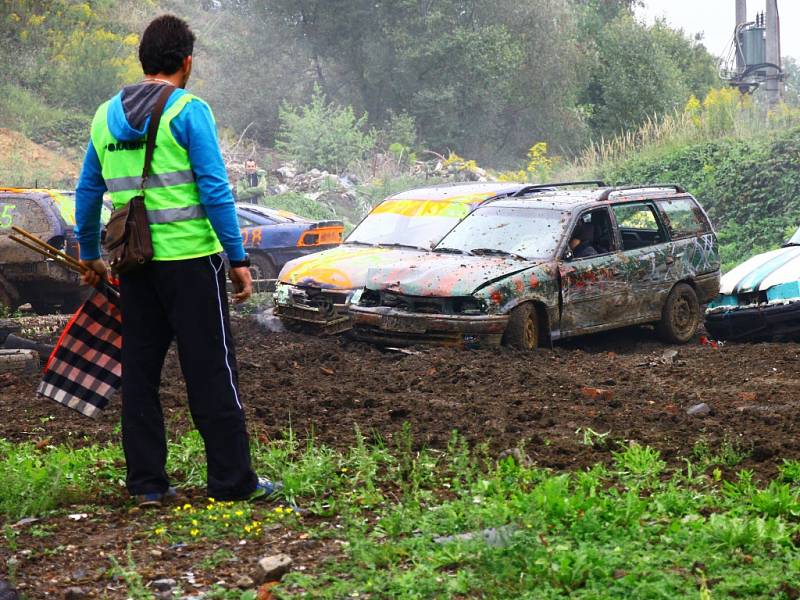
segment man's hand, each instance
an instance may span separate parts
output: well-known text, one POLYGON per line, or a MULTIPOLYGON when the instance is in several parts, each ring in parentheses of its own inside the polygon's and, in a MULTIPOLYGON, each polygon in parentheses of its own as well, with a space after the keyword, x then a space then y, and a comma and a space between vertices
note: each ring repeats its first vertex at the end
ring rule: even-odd
POLYGON ((237 304, 241 303, 248 299, 252 293, 252 277, 248 267, 230 267, 229 276, 234 288, 234 292, 232 295, 233 301, 237 304))
POLYGON ((80 263, 88 269, 82 274, 81 279, 84 284, 95 287, 102 281, 108 280, 108 268, 105 262, 101 259, 95 259, 93 260, 81 260, 80 263))

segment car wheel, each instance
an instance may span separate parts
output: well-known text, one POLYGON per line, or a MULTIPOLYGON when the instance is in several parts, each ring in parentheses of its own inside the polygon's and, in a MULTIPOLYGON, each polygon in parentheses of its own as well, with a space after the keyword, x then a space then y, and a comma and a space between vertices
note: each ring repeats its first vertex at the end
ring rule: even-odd
POLYGON ((250 257, 251 264, 250 269, 253 280, 276 279, 277 275, 276 269, 270 258, 264 255, 257 254, 250 257))
POLYGON ((514 308, 511 313, 502 341, 503 345, 519 349, 530 350, 534 349, 538 346, 539 336, 539 321, 537 312, 535 306, 531 303, 524 303, 514 308))
POLYGON ((662 309, 662 317, 656 328, 659 335, 665 342, 683 344, 687 342, 695 335, 701 321, 700 306, 695 292, 692 287, 684 283, 679 283, 671 291, 662 309))

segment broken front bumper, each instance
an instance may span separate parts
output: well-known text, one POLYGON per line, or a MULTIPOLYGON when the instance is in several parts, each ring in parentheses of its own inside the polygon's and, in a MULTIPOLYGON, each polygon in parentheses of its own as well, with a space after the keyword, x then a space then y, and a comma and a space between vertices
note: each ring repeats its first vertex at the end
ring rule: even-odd
POLYGON ((289 324, 299 325, 322 334, 331 335, 343 332, 351 329, 352 323, 348 310, 351 291, 347 290, 326 290, 294 286, 279 282, 274 297, 274 314, 289 324))
POLYGON ((726 340, 765 340, 787 338, 800 338, 800 300, 795 301, 779 302, 769 304, 751 305, 744 307, 721 307, 707 311, 705 319, 705 326, 710 336, 715 339, 726 340))
POLYGON ((354 334, 360 339, 383 345, 435 344, 440 345, 453 345, 471 347, 490 347, 500 345, 508 320, 508 315, 464 315, 411 313, 388 307, 363 307, 352 304, 350 312, 354 327, 354 334))

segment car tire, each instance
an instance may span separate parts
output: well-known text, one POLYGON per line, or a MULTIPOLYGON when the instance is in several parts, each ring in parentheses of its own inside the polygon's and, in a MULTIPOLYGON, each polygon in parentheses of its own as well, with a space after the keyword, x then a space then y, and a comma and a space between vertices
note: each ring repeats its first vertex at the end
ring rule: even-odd
POLYGON ((536 308, 532 303, 528 302, 515 307, 511 312, 507 326, 502 339, 503 346, 504 345, 523 350, 534 350, 538 345, 540 334, 540 330, 538 314, 536 308))
POLYGON ((678 283, 671 291, 662 309, 662 316, 656 327, 656 331, 661 339, 666 342, 676 344, 686 344, 696 333, 701 321, 700 305, 694 290, 690 285, 683 283, 678 283))
POLYGON ((277 279, 277 271, 271 259, 267 256, 260 254, 255 254, 250 257, 251 264, 250 268, 251 274, 253 280, 273 279, 277 279))

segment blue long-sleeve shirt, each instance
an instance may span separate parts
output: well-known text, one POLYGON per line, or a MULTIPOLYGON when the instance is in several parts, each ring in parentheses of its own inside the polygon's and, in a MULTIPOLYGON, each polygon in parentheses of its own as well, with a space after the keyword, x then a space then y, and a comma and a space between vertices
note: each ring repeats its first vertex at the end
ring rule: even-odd
MULTIPOLYGON (((186 149, 199 191, 200 201, 213 228, 230 260, 243 260, 245 255, 233 198, 230 188, 224 163, 219 148, 215 123, 210 109, 204 102, 189 102, 171 122, 170 129, 178 143, 186 149)), ((107 190, 97 153, 90 139, 76 190, 76 236, 80 245, 80 257, 85 260, 100 258, 100 238, 102 199, 107 190)), ((108 127, 117 140, 140 140, 146 132, 154 100, 162 86, 149 82, 126 87, 110 101, 108 113, 108 127)), ((166 103, 165 111, 186 91, 176 88, 166 103)))

